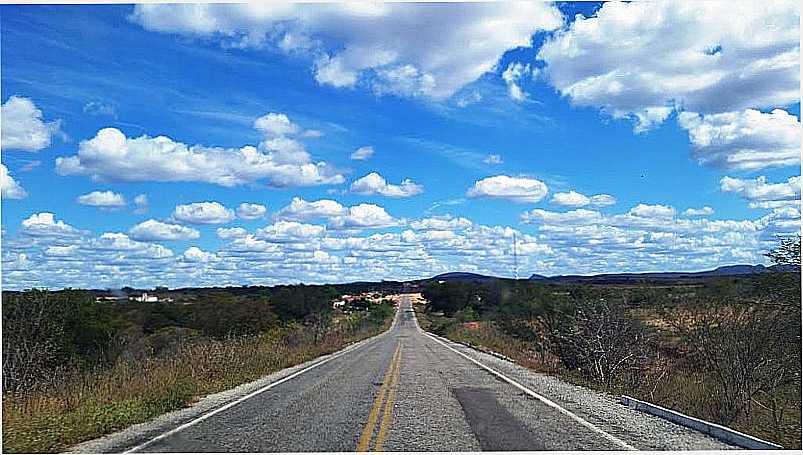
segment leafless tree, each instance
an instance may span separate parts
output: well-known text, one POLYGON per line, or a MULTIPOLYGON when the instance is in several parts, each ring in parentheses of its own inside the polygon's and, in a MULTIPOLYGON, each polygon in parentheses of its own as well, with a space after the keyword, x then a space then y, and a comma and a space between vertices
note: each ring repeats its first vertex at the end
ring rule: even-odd
POLYGON ((795 336, 795 324, 780 308, 769 308, 759 305, 713 303, 682 312, 672 319, 672 325, 685 344, 692 350, 694 360, 702 370, 711 374, 713 381, 712 399, 708 406, 711 417, 723 424, 729 424, 741 416, 749 414, 757 396, 763 395, 778 412, 782 412, 780 400, 772 401, 783 388, 800 380, 800 348, 799 335, 795 336))
POLYGON ((633 386, 642 376, 641 372, 646 366, 649 355, 647 334, 637 322, 626 315, 622 306, 604 301, 579 303, 572 314, 561 325, 556 325, 551 334, 557 354, 568 368, 580 370, 586 377, 608 387, 624 381, 633 386))

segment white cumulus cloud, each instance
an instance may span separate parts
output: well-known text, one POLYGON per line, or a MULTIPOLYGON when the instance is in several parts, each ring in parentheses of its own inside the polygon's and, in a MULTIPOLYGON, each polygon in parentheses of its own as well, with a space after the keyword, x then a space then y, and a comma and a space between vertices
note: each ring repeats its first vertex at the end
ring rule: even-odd
POLYGON ((544 73, 551 84, 576 105, 600 107, 616 118, 629 117, 637 120, 636 131, 642 131, 662 122, 677 108, 706 114, 739 111, 750 108, 773 108, 799 102, 799 52, 800 22, 799 3, 795 1, 746 2, 711 1, 689 2, 652 1, 648 2, 607 2, 591 17, 580 16, 565 30, 558 32, 542 46, 537 57, 546 63, 544 73))
POLYGON ((524 64, 516 62, 511 62, 502 74, 502 77, 508 88, 508 93, 509 97, 516 101, 523 101, 527 99, 527 95, 521 88, 519 81, 523 78, 531 74, 531 69, 529 64, 524 64))
POLYGON ((675 216, 677 210, 672 207, 658 204, 653 205, 645 204, 639 204, 629 210, 629 215, 642 218, 671 218, 675 216))
POLYGON ((121 194, 110 191, 93 191, 91 192, 77 197, 76 201, 80 204, 97 207, 115 208, 125 206, 126 204, 125 197, 121 194))
POLYGON ((522 177, 512 177, 504 175, 500 175, 479 180, 467 191, 466 195, 471 198, 496 198, 505 199, 520 203, 533 203, 541 201, 546 195, 548 191, 547 185, 540 181, 535 179, 522 177))
POLYGON ((351 229, 374 228, 380 228, 394 226, 398 223, 392 216, 388 214, 384 208, 373 204, 361 204, 348 208, 348 213, 343 215, 334 217, 329 220, 332 227, 336 229, 351 229))
POLYGON ((324 199, 316 201, 309 202, 300 197, 294 197, 289 205, 278 211, 276 215, 277 219, 304 221, 319 218, 326 218, 343 215, 347 213, 347 209, 339 203, 333 200, 324 199))
POLYGON ((176 206, 172 216, 176 221, 193 224, 222 224, 227 223, 235 219, 235 215, 234 211, 224 206, 218 202, 210 201, 179 205, 176 206))
POLYGON ((340 87, 352 87, 363 81, 375 91, 443 99, 492 69, 507 50, 519 47, 530 47, 533 33, 555 29, 563 24, 562 15, 554 5, 538 2, 490 2, 454 5, 431 3, 371 3, 309 4, 179 5, 157 4, 137 5, 131 18, 149 30, 217 39, 230 46, 271 47, 310 56, 314 64, 315 79, 320 83, 340 87))
POLYGON ((6 166, 0 163, 0 196, 5 199, 22 199, 28 196, 26 191, 10 174, 6 166))
POLYGON ((227 149, 199 146, 188 146, 164 136, 128 138, 116 128, 106 128, 99 131, 94 138, 80 142, 78 155, 56 158, 56 170, 61 175, 85 175, 97 180, 183 182, 204 182, 230 187, 247 183, 262 182, 278 187, 319 185, 343 183, 344 178, 332 170, 326 163, 309 161, 309 156, 299 143, 284 137, 274 137, 260 144, 260 148, 248 145, 237 149, 227 149))
POLYGON ((714 209, 708 206, 706 206, 699 208, 688 208, 682 213, 687 216, 706 216, 714 214, 714 209))
POLYGON ((353 160, 366 160, 372 156, 375 152, 372 146, 363 146, 354 151, 349 157, 353 160))
POLYGON ((248 220, 252 220, 262 218, 266 215, 267 209, 264 205, 253 203, 241 203, 238 207, 236 212, 238 217, 242 219, 248 220))
POLYGON ((130 237, 135 240, 145 242, 175 240, 193 240, 200 237, 200 232, 194 229, 176 224, 166 223, 158 221, 153 219, 149 219, 132 227, 129 231, 130 237))
POLYGON ((36 152, 49 146, 53 135, 60 132, 59 121, 49 122, 44 122, 42 113, 29 98, 17 96, 11 96, 0 107, 0 117, 2 121, 0 125, 0 150, 20 150, 32 152, 36 152))
POLYGON ((750 108, 743 111, 704 115, 688 112, 681 113, 678 118, 679 125, 687 130, 694 150, 693 156, 701 164, 727 169, 744 170, 753 170, 772 167, 800 165, 801 124, 797 117, 781 109, 776 109, 767 114, 750 108))
POLYGON ((768 183, 765 176, 761 176, 754 179, 743 179, 726 176, 720 180, 720 190, 723 192, 738 194, 744 199, 749 202, 750 208, 757 208, 772 209, 793 206, 799 206, 801 197, 801 180, 800 176, 795 176, 788 178, 786 182, 778 183, 768 183))
POLYGON ((56 220, 55 215, 50 212, 43 212, 33 214, 28 218, 22 221, 22 229, 25 234, 33 236, 52 237, 71 237, 81 235, 78 230, 61 220, 56 220))
POLYGON ((408 179, 402 180, 399 185, 390 184, 379 174, 375 172, 371 172, 353 182, 349 188, 352 193, 364 195, 380 195, 389 197, 400 198, 415 196, 423 192, 423 186, 415 183, 408 179))

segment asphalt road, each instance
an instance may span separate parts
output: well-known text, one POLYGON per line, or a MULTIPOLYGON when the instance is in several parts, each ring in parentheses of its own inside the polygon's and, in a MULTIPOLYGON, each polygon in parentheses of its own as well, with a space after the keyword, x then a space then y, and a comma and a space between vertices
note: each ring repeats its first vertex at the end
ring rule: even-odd
POLYGON ((127 449, 139 452, 192 452, 413 451, 542 450, 719 449, 728 447, 704 435, 628 409, 611 398, 531 372, 516 365, 425 334, 419 329, 408 299, 402 303, 390 331, 347 352, 301 370, 228 406, 131 445, 127 449))

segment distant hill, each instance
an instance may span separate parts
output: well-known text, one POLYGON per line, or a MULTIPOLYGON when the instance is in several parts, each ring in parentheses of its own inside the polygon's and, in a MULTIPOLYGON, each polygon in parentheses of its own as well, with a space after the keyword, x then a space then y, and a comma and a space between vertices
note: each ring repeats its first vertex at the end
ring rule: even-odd
MULTIPOLYGON (((712 270, 693 272, 657 272, 635 273, 624 273, 589 275, 569 275, 547 276, 536 274, 531 275, 528 279, 550 282, 579 282, 602 283, 622 283, 649 280, 655 281, 674 280, 688 280, 724 276, 733 276, 757 274, 773 271, 800 271, 799 267, 791 266, 774 266, 766 267, 762 265, 739 264, 735 265, 722 266, 712 270)), ((415 282, 434 281, 490 281, 511 278, 505 278, 466 272, 450 272, 437 275, 429 279, 415 280, 415 282)))
POLYGON ((786 266, 776 265, 768 267, 761 265, 742 265, 722 266, 712 270, 696 272, 654 272, 587 275, 563 275, 548 277, 536 274, 531 276, 529 280, 544 280, 562 282, 574 281, 591 282, 632 281, 643 280, 667 280, 690 279, 723 276, 747 275, 765 273, 773 271, 779 271, 792 272, 801 270, 796 266, 786 266))
POLYGON ((498 277, 490 276, 466 272, 449 272, 432 277, 431 280, 436 281, 488 281, 501 279, 498 277))

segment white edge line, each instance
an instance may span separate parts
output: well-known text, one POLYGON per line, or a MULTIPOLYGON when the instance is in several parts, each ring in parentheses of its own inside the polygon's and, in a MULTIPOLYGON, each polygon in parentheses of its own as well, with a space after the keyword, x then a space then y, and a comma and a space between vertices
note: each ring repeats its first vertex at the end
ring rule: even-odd
POLYGON ((465 358, 484 369, 514 386, 530 396, 555 409, 574 420, 580 424, 598 433, 610 441, 628 450, 637 450, 637 449, 618 438, 608 433, 545 397, 529 389, 516 381, 485 365, 465 354, 455 349, 426 332, 422 330, 423 334, 440 344, 465 358))
POLYGON ((328 358, 307 367, 261 388, 244 396, 206 413, 192 420, 159 435, 139 445, 125 451, 122 453, 134 453, 147 447, 153 443, 177 433, 197 424, 217 414, 264 392, 270 389, 294 378, 304 373, 320 366, 368 344, 379 337, 388 333, 396 326, 399 312, 397 311, 391 326, 388 330, 371 338, 365 340, 365 343, 350 346, 339 352, 333 354, 328 358))

